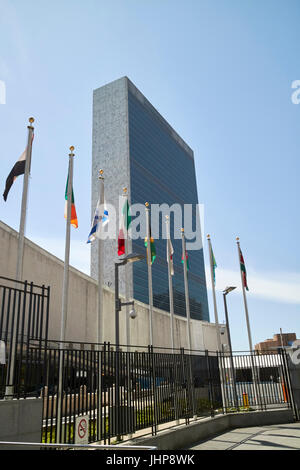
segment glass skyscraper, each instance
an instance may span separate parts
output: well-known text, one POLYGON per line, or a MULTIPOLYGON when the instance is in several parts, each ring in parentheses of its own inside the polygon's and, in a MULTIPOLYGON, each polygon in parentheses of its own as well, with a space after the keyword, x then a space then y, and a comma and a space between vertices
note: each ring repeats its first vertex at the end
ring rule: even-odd
MULTIPOLYGON (((193 225, 195 230, 198 199, 193 152, 128 78, 124 77, 94 91, 93 124, 92 214, 94 212, 98 196, 98 186, 97 175, 100 168, 104 170, 105 184, 105 200, 116 207, 119 207, 119 200, 123 187, 127 187, 130 204, 166 204, 170 206, 178 204, 183 208, 183 204, 193 204, 193 225)), ((188 251, 189 268, 188 277, 191 318, 200 320, 209 321, 209 316, 202 244, 200 249, 188 251)), ((169 312, 168 270, 166 251, 166 239, 155 239, 156 258, 152 266, 153 288, 153 306, 169 312)), ((175 314, 186 316, 181 238, 174 239, 173 234, 174 218, 171 211, 171 234, 174 251, 174 272, 173 281, 175 314)), ((133 264, 127 272, 132 289, 131 294, 133 298, 147 304, 148 300, 148 272, 146 260, 133 264)), ((117 257, 117 240, 105 240, 105 258, 104 281, 108 286, 113 286, 113 262, 117 257)), ((130 251, 146 254, 143 237, 129 242, 130 251)), ((91 257, 91 275, 97 279, 97 245, 93 245, 91 257)), ((124 292, 125 277, 123 272, 120 289, 124 292)), ((160 225, 166 224, 161 214, 160 225)))

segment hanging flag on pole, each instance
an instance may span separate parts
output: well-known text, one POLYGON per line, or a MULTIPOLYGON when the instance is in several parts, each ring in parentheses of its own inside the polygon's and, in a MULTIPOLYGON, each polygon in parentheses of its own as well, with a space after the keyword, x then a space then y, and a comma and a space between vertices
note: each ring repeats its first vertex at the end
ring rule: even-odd
MULTIPOLYGON (((75 205, 73 189, 72 187, 71 209, 71 224, 74 228, 78 228, 78 222, 75 205)), ((64 216, 67 220, 67 216, 68 196, 68 184, 69 176, 68 174, 65 192, 65 207, 64 216)))
POLYGON ((104 202, 103 208, 101 208, 101 207, 100 200, 98 200, 95 212, 91 230, 90 233, 88 237, 87 243, 91 243, 92 242, 97 238, 99 238, 99 234, 104 226, 108 224, 109 220, 109 218, 108 211, 106 207, 106 203, 104 202), (101 209, 102 209, 102 216, 101 213, 101 209))
MULTIPOLYGON (((13 167, 7 178, 6 183, 5 189, 3 195, 4 201, 8 200, 7 199, 8 194, 12 185, 18 176, 25 174, 25 169, 26 159, 28 147, 26 147, 26 148, 18 160, 13 167)), ((32 147, 32 142, 34 137, 33 130, 32 132, 31 145, 32 147)))
POLYGON ((127 237, 127 233, 131 223, 131 219, 130 208, 127 197, 126 198, 122 210, 121 226, 119 231, 118 240, 118 256, 120 256, 124 255, 126 251, 125 246, 125 233, 127 237))
POLYGON ((210 246, 211 252, 211 258, 213 273, 213 279, 215 285, 216 282, 215 270, 217 266, 217 265, 214 255, 213 251, 212 246, 210 246))
POLYGON ((245 287, 248 292, 249 289, 247 283, 247 276, 244 259, 241 251, 240 246, 238 246, 239 252, 240 264, 241 276, 242 274, 243 287, 245 287))
POLYGON ((168 238, 167 243, 167 263, 169 264, 170 268, 170 273, 172 277, 174 274, 174 268, 173 257, 174 251, 171 240, 172 239, 168 238))
MULTIPOLYGON (((186 252, 185 250, 186 262, 187 271, 189 271, 189 262, 187 250, 186 252)), ((182 254, 182 258, 181 261, 183 265, 184 263, 184 254, 182 254)))
MULTIPOLYGON (((150 241, 151 259, 151 265, 152 265, 156 258, 156 252, 155 243, 153 237, 151 235, 151 226, 150 229, 150 241)), ((147 249, 148 246, 148 239, 149 238, 145 237, 145 241, 144 244, 147 249)))
MULTIPOLYGON (((28 133, 27 146, 25 151, 22 155, 19 160, 14 166, 6 181, 6 187, 3 196, 5 201, 6 200, 9 190, 17 176, 24 173, 20 221, 19 229, 17 257, 16 276, 16 281, 21 281, 23 276, 23 263, 25 231, 27 211, 28 188, 31 165, 32 144, 34 131, 33 123, 35 118, 31 117, 29 119, 28 133)), ((5 391, 5 396, 12 396, 14 393, 14 377, 16 361, 17 343, 17 322, 13 322, 10 351, 7 368, 7 379, 5 391)))

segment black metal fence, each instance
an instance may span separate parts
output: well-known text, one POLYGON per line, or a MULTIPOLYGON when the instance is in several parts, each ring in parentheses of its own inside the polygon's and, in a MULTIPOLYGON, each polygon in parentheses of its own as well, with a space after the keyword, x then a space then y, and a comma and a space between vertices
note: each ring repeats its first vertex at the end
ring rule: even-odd
POLYGON ((42 349, 47 346, 48 331, 50 287, 36 285, 32 282, 23 282, 0 276, 0 340, 4 342, 6 364, 0 364, 0 398, 3 398, 8 386, 14 386, 13 396, 18 398, 27 394, 24 390, 24 383, 30 379, 26 376, 31 374, 32 366, 35 360, 41 361, 41 357, 36 359, 33 354, 42 355, 42 349), (29 347, 33 345, 38 346, 39 353, 29 347), (28 373, 28 366, 30 370, 28 373))
POLYGON ((259 355, 257 352, 247 353, 234 353, 230 356, 223 354, 219 355, 220 361, 220 367, 223 397, 223 401, 226 411, 264 410, 281 407, 289 407, 293 409, 294 415, 296 418, 298 413, 294 403, 288 364, 288 354, 283 350, 278 350, 278 353, 270 352, 265 352, 259 355))
POLYGON ((163 348, 156 349, 131 346, 124 351, 116 349, 108 343, 101 345, 91 344, 48 342, 49 296, 50 288, 0 277, 0 338, 6 345, 6 364, 0 364, 0 398, 4 398, 9 387, 14 398, 38 397, 42 399, 43 415, 41 430, 42 443, 75 443, 76 418, 85 415, 89 423, 88 436, 89 442, 101 441, 108 445, 113 440, 147 429, 156 434, 159 425, 187 423, 198 417, 213 416, 217 413, 260 410, 282 407, 290 407, 296 415, 286 353, 242 354, 217 353, 205 351, 168 350, 163 348))
POLYGON ((279 408, 294 408, 285 353, 258 356, 249 354, 235 354, 234 359, 234 369, 232 373, 228 355, 212 353, 207 351, 190 354, 182 349, 174 354, 170 353, 154 352, 153 348, 140 352, 116 352, 109 343, 103 345, 101 350, 86 348, 83 344, 76 349, 51 348, 46 351, 45 361, 40 370, 46 380, 42 393, 44 406, 42 438, 44 442, 56 442, 58 434, 61 443, 75 443, 75 420, 77 416, 89 416, 89 442, 101 441, 109 444, 112 440, 147 429, 155 435, 159 425, 166 424, 190 423, 190 419, 211 416, 221 413, 279 408), (59 363, 63 369, 61 390, 59 390, 59 363))
POLYGON ((42 438, 44 442, 56 442, 58 434, 62 443, 75 443, 75 417, 82 415, 89 415, 89 442, 102 441, 107 444, 113 439, 148 428, 155 434, 159 425, 180 420, 188 423, 191 418, 198 416, 210 416, 223 410, 218 357, 207 352, 200 352, 194 355, 186 354, 182 349, 178 354, 164 353, 155 353, 151 347, 147 352, 117 352, 108 344, 104 344, 101 350, 91 349, 77 349, 47 348, 44 364, 40 363, 40 375, 46 380, 42 393, 44 406, 42 438), (61 389, 59 391, 59 367, 61 363, 63 368, 61 389))

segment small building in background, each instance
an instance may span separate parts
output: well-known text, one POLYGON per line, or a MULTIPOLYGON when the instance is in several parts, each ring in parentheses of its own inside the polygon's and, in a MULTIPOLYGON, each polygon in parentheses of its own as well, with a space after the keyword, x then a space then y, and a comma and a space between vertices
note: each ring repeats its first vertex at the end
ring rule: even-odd
POLYGON ((273 351, 273 349, 276 353, 278 349, 282 347, 287 349, 291 347, 293 343, 297 338, 295 333, 281 333, 273 335, 273 339, 267 339, 255 345, 255 350, 260 352, 269 351, 273 351))

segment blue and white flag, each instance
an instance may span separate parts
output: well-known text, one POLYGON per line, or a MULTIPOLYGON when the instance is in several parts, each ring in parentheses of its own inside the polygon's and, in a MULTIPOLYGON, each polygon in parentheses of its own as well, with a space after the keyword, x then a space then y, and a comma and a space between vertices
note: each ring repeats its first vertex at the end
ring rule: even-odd
POLYGON ((87 243, 90 243, 94 241, 103 227, 108 223, 109 219, 108 215, 108 211, 106 208, 106 203, 102 204, 101 206, 100 201, 98 201, 96 208, 94 217, 91 230, 89 235, 88 238, 87 243))

